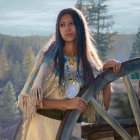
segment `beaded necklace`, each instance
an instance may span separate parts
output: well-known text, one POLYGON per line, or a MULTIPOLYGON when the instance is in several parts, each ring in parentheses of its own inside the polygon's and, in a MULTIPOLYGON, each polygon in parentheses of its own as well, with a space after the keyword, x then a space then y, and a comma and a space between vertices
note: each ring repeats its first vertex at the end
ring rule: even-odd
POLYGON ((64 74, 68 76, 66 77, 65 75, 65 82, 66 80, 65 85, 65 94, 67 98, 74 98, 78 93, 80 89, 79 78, 79 72, 77 70, 75 71, 70 70, 69 64, 70 65, 69 61, 66 61, 65 65, 66 67, 65 73, 67 74, 64 74))
POLYGON ((79 75, 78 71, 74 72, 71 72, 69 67, 67 63, 66 64, 66 69, 68 76, 68 80, 72 82, 78 81, 77 82, 79 81, 79 75))

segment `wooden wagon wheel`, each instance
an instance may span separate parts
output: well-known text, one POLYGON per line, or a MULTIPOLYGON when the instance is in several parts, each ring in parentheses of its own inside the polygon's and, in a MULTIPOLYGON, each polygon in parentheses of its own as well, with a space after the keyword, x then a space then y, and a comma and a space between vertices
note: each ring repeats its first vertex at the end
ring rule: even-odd
MULTIPOLYGON (((114 117, 109 116, 107 112, 103 109, 93 97, 93 95, 94 95, 98 94, 100 90, 102 90, 105 85, 110 83, 115 80, 121 77, 123 77, 128 93, 128 95, 131 107, 133 108, 133 113, 137 126, 137 128, 140 136, 140 110, 137 99, 135 94, 133 94, 133 88, 129 78, 128 75, 129 74, 140 70, 140 58, 136 58, 122 63, 122 65, 121 69, 119 73, 113 73, 111 69, 108 70, 99 75, 96 79, 92 82, 79 93, 80 96, 87 102, 91 101, 96 111, 105 119, 107 123, 111 125, 118 134, 125 140, 131 140, 133 139, 118 122, 118 121, 113 118, 114 117)), ((71 110, 73 111, 68 111, 61 123, 60 128, 58 132, 56 140, 70 140, 74 126, 78 119, 80 115, 80 112, 75 110, 71 110)))

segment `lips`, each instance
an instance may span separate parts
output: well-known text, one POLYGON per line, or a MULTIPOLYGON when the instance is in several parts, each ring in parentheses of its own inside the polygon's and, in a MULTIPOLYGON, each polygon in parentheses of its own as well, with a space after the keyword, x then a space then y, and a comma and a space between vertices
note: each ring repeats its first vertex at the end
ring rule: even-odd
POLYGON ((65 36, 72 36, 74 34, 72 33, 66 33, 65 36))

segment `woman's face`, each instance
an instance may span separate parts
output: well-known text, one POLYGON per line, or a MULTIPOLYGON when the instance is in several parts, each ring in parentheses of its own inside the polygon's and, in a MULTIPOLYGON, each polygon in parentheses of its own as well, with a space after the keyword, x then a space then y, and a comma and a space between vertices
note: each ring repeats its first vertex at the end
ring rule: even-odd
POLYGON ((70 14, 66 14, 62 16, 60 20, 59 26, 59 30, 62 37, 65 42, 74 42, 76 39, 76 29, 75 24, 71 15, 70 14))

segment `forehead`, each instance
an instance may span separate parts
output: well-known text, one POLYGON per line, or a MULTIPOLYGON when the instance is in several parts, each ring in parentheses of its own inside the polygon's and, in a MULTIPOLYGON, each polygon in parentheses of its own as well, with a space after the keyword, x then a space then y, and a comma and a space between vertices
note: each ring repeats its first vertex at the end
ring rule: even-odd
POLYGON ((72 16, 69 14, 65 14, 61 16, 60 21, 61 22, 70 21, 68 20, 73 20, 72 16))

